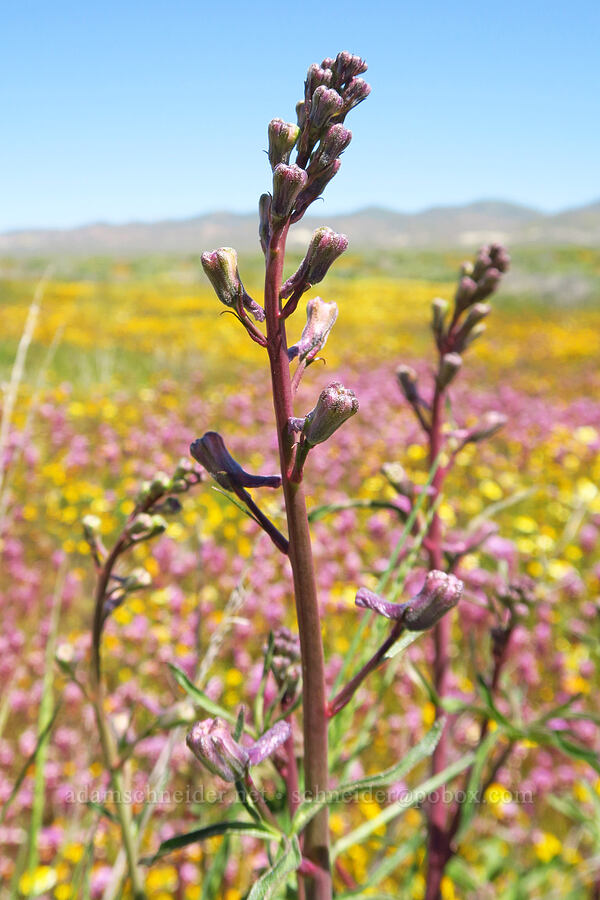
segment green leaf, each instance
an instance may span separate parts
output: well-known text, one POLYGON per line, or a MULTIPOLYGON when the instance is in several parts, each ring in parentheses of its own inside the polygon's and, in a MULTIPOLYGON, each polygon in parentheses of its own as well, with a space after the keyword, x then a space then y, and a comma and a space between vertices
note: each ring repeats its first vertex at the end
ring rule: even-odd
POLYGON ((86 801, 86 806, 103 817, 114 823, 119 823, 119 819, 117 815, 113 814, 108 808, 101 804, 95 801, 86 801))
POLYGON ((414 642, 424 634, 424 632, 412 631, 405 631, 394 645, 388 651, 385 656, 386 659, 390 659, 403 652, 414 642))
POLYGON ((235 741, 239 741, 242 735, 244 730, 245 716, 245 710, 244 706, 241 706, 237 718, 235 728, 233 733, 233 737, 235 741))
POLYGON ((366 840, 375 831, 401 815, 408 809, 413 806, 434 790, 448 782, 471 765, 474 760, 474 753, 468 753, 459 760, 449 766, 440 773, 428 779, 416 788, 412 789, 407 797, 389 805, 380 814, 359 826, 336 842, 332 849, 332 860, 353 846, 366 840))
POLYGON ((235 783, 238 799, 255 822, 260 823, 261 818, 257 811, 253 807, 248 799, 248 794, 243 779, 236 779, 235 783))
POLYGON ((225 871, 229 857, 230 845, 229 835, 225 835, 215 855, 209 870, 202 880, 202 889, 201 900, 214 900, 218 895, 224 881, 225 871))
POLYGON ((209 698, 205 693, 195 686, 184 672, 180 668, 169 662, 169 668, 170 668, 176 681, 183 689, 194 703, 210 715, 220 717, 232 724, 236 725, 236 717, 227 710, 209 698))
POLYGON ((39 732, 36 744, 32 752, 26 759, 24 764, 18 774, 10 794, 5 803, 0 814, 0 825, 2 825, 8 812, 9 808, 14 800, 27 774, 28 769, 36 759, 40 750, 51 731, 58 714, 60 708, 60 704, 58 704, 46 725, 41 732, 39 732))
POLYGON ((270 631, 268 641, 259 688, 256 694, 254 706, 254 721, 260 732, 264 727, 264 695, 274 653, 274 636, 273 631, 270 631))
POLYGON ((490 689, 482 675, 478 674, 476 679, 478 690, 487 708, 489 718, 493 719, 498 723, 503 725, 508 733, 512 736, 518 737, 520 733, 520 729, 508 720, 498 708, 495 702, 490 689))
POLYGON ((347 501, 319 506, 312 509, 308 514, 308 519, 311 524, 319 521, 328 515, 350 509, 358 508, 371 509, 387 509, 395 513, 400 517, 405 517, 403 511, 395 504, 390 501, 382 501, 370 499, 357 499, 347 501))
POLYGON ((302 803, 296 812, 292 823, 292 834, 297 834, 302 831, 311 819, 324 807, 348 798, 360 792, 385 785, 398 780, 406 775, 420 762, 431 755, 440 739, 444 724, 444 720, 438 720, 431 729, 403 758, 400 762, 390 768, 375 775, 344 784, 336 789, 324 792, 322 797, 315 800, 307 800, 302 803))
POLYGON ((395 872, 395 871, 407 857, 416 852, 421 845, 424 837, 421 833, 417 833, 411 839, 404 841, 400 847, 394 852, 388 855, 377 865, 368 872, 368 885, 376 885, 395 872))
POLYGON ((580 692, 569 697, 567 701, 552 709, 546 712, 532 723, 535 726, 544 724, 553 718, 565 717, 565 713, 569 711, 572 705, 583 697, 583 694, 580 692))
POLYGON ((161 858, 170 853, 206 839, 217 836, 236 833, 265 840, 272 840, 279 836, 267 828, 246 821, 223 821, 187 833, 181 834, 162 842, 157 851, 154 855, 140 860, 141 864, 149 866, 161 858))
POLYGON ((273 896, 273 892, 277 886, 287 879, 287 876, 298 869, 302 861, 302 856, 298 840, 295 836, 290 841, 286 841, 283 853, 270 869, 265 872, 254 885, 246 900, 266 900, 273 896))

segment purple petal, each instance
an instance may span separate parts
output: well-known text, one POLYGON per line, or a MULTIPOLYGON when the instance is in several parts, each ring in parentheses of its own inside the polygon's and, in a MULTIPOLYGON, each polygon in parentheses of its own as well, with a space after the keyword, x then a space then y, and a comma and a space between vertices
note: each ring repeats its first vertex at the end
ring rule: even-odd
POLYGON ((267 486, 276 488, 280 486, 281 480, 280 476, 255 476, 245 472, 242 468, 229 453, 221 436, 216 432, 208 432, 192 443, 190 447, 190 453, 215 479, 223 488, 230 490, 236 487, 258 487, 267 486))
POLYGON ((252 747, 248 748, 248 755, 251 765, 256 765, 273 754, 275 750, 287 740, 291 733, 291 728, 288 722, 283 721, 279 721, 260 738, 252 747))
POLYGON ((370 609, 383 616, 389 619, 398 620, 402 618, 406 608, 406 604, 399 604, 388 602, 375 593, 365 588, 361 588, 357 593, 355 603, 358 607, 370 609))

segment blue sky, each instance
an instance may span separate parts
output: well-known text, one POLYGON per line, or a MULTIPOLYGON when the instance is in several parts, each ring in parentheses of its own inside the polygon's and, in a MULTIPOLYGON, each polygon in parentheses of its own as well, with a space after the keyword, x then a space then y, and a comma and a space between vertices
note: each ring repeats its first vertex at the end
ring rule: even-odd
POLYGON ((337 179, 328 188, 324 210, 337 213, 376 203, 404 211, 487 198, 500 198, 554 210, 599 199, 600 122, 599 3, 582 0, 554 4, 511 0, 500 5, 477 2, 369 2, 273 4, 180 2, 20 2, 3 5, 0 44, 0 230, 33 226, 67 226, 86 222, 144 220, 188 216, 217 209, 254 210, 258 195, 270 185, 265 154, 267 121, 276 116, 293 120, 307 65, 346 48, 361 55, 368 61, 372 96, 347 119, 354 136, 337 179))

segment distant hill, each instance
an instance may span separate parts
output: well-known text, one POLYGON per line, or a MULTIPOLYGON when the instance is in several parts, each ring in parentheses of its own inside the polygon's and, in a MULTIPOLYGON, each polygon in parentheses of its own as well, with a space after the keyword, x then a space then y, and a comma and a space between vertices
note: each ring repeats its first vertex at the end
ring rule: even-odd
MULTIPOLYGON (((434 207, 414 214, 408 214, 375 207, 337 216, 327 215, 306 217, 290 232, 290 246, 303 248, 314 227, 324 223, 348 235, 354 248, 448 247, 461 246, 472 247, 484 241, 497 240, 513 244, 536 243, 597 245, 600 241, 600 202, 550 215, 528 207, 497 201, 483 201, 461 206, 434 207)), ((0 234, 0 256, 78 256, 103 255, 128 257, 139 254, 188 254, 220 246, 233 246, 241 252, 252 252, 258 248, 256 215, 217 212, 183 220, 168 220, 148 223, 136 222, 115 225, 100 223, 69 229, 38 229, 14 231, 0 234)))

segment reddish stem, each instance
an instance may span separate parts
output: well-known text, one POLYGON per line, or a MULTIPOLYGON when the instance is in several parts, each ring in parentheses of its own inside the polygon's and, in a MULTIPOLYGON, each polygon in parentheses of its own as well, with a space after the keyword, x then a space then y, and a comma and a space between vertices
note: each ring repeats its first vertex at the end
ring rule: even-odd
POLYGON ((328 716, 331 718, 341 711, 352 698, 362 683, 370 673, 381 665, 388 651, 398 639, 402 633, 403 629, 401 622, 396 622, 388 637, 371 658, 334 698, 328 705, 328 716))
MULTIPOLYGON (((293 574, 294 590, 302 659, 303 691, 305 792, 315 797, 328 788, 328 745, 323 646, 309 527, 302 482, 292 482, 290 475, 293 468, 294 438, 288 427, 288 421, 293 415, 293 400, 284 320, 281 316, 279 296, 281 285, 288 224, 273 231, 267 254, 265 282, 265 307, 267 331, 267 346, 270 362, 273 398, 279 446, 281 472, 289 535, 289 556, 293 574)), ((307 881, 307 900, 331 900, 328 811, 325 806, 307 825, 304 837, 304 856, 322 871, 321 877, 307 881)))
MULTIPOLYGON (((438 900, 444 869, 451 855, 447 830, 447 808, 442 799, 443 786, 437 791, 438 799, 429 803, 428 864, 425 900, 438 900)), ((433 677, 435 689, 440 698, 445 697, 448 685, 449 665, 450 617, 445 615, 435 627, 433 636, 435 653, 433 677)), ((444 392, 436 384, 432 407, 431 427, 429 434, 429 465, 433 466, 442 449, 443 443, 442 429, 444 392)), ((443 569, 443 562, 441 520, 436 511, 432 519, 427 537, 430 569, 443 569)), ((432 757, 432 776, 440 773, 447 766, 447 735, 444 729, 432 757)), ((432 481, 432 503, 436 502, 441 492, 447 468, 439 466, 432 481)), ((442 713, 438 707, 436 717, 442 713)))

